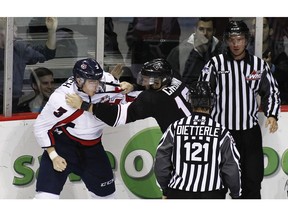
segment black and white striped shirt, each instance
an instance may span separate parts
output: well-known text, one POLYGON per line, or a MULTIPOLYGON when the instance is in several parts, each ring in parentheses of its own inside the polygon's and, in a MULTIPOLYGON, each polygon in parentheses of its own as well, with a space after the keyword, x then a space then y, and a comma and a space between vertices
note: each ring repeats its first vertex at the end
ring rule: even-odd
POLYGON ((239 154, 236 148, 234 140, 229 131, 211 118, 210 115, 201 113, 193 113, 191 116, 183 118, 170 125, 170 126, 163 135, 157 149, 154 169, 156 178, 158 183, 162 189, 164 194, 168 187, 174 189, 192 192, 203 192, 219 190, 224 188, 224 183, 230 190, 231 196, 235 198, 241 196, 241 182, 240 178, 241 174, 239 164, 239 154))
POLYGON ((271 72, 267 63, 263 60, 246 52, 245 58, 241 60, 235 60, 228 54, 221 54, 213 57, 206 65, 203 69, 201 74, 198 80, 210 81, 212 87, 215 91, 215 101, 211 116, 222 125, 231 130, 243 130, 251 128, 258 123, 258 112, 257 95, 261 95, 261 107, 267 117, 273 116, 277 119, 280 108, 280 101, 278 85, 271 72))

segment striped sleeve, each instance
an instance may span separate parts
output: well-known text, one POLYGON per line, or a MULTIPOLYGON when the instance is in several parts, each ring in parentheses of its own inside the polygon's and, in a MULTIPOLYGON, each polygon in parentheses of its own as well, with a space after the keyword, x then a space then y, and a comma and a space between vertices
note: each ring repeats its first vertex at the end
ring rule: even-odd
POLYGON ((173 134, 172 129, 171 129, 173 125, 170 125, 167 130, 166 130, 162 136, 157 149, 156 152, 154 167, 154 171, 157 182, 157 183, 160 187, 162 189, 163 195, 166 195, 166 190, 168 187, 168 185, 172 176, 171 175, 171 171, 173 170, 173 166, 171 158, 172 156, 174 143, 173 145, 173 134))
POLYGON ((259 93, 261 97, 261 105, 264 112, 265 116, 269 117, 272 116, 278 119, 278 113, 279 115, 281 101, 280 100, 280 95, 277 82, 274 78, 269 67, 267 63, 265 63, 265 71, 262 78, 260 85, 259 93))
POLYGON ((229 188, 230 192, 230 196, 233 198, 237 198, 241 196, 241 173, 240 164, 239 166, 240 155, 236 148, 235 142, 232 136, 227 129, 223 129, 223 133, 224 135, 220 142, 221 156, 221 161, 220 166, 222 167, 221 170, 221 175, 225 185, 229 188))

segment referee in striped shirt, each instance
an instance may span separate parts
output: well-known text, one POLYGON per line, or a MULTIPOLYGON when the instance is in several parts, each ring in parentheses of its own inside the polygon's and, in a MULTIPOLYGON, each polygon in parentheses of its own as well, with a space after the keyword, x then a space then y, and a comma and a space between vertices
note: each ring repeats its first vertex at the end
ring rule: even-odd
POLYGON ((243 191, 242 198, 251 199, 261 199, 261 183, 263 179, 264 171, 264 162, 261 130, 258 121, 258 111, 257 96, 261 95, 261 107, 266 117, 266 128, 269 124, 270 133, 274 133, 278 128, 277 120, 280 108, 280 102, 278 85, 272 74, 268 65, 264 60, 248 53, 246 48, 249 40, 249 30, 246 24, 242 21, 230 21, 224 32, 224 41, 227 46, 227 52, 213 57, 204 67, 200 76, 199 80, 209 81, 215 93, 215 104, 211 113, 214 120, 229 129, 236 143, 236 145, 241 157, 240 161, 242 173, 242 187, 243 191))
POLYGON ((174 199, 225 199, 228 187, 231 198, 239 198, 241 195, 241 175, 239 161, 239 154, 235 145, 234 140, 228 130, 212 119, 209 113, 213 103, 213 96, 209 82, 194 82, 191 88, 191 102, 193 110, 192 115, 183 118, 171 124, 162 137, 156 152, 156 157, 154 167, 155 174, 157 181, 161 188, 163 193, 163 198, 174 199))

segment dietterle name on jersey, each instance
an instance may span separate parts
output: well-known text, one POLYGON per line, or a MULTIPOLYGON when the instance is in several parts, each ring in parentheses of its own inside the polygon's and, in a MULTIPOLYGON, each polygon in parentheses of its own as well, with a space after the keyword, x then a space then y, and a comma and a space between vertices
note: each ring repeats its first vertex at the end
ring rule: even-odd
POLYGON ((176 129, 176 135, 196 135, 205 136, 218 137, 219 135, 220 128, 217 127, 215 128, 208 126, 204 126, 182 125, 178 125, 176 129))

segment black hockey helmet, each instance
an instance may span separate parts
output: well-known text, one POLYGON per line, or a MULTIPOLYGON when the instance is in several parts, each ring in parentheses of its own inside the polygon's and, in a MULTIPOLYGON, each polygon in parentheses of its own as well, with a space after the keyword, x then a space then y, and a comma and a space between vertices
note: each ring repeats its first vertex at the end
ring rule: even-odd
POLYGON ((155 78, 160 78, 161 80, 162 86, 165 85, 169 85, 171 82, 173 75, 172 68, 168 62, 164 59, 162 58, 158 58, 156 59, 155 59, 145 63, 144 64, 141 70, 138 75, 137 82, 138 84, 143 85, 143 76, 149 77, 149 85, 155 84, 154 83, 155 78))
POLYGON ((249 29, 244 21, 240 20, 241 21, 233 21, 233 20, 229 22, 224 32, 224 41, 226 41, 229 37, 233 36, 244 35, 247 41, 251 38, 250 37, 249 29))
POLYGON ((77 61, 74 66, 73 71, 74 80, 75 79, 79 77, 79 78, 83 78, 84 80, 88 79, 95 80, 99 80, 102 78, 103 74, 103 70, 97 61, 91 58, 86 58, 88 59, 82 59, 77 61))
POLYGON ((203 108, 210 109, 213 107, 214 95, 209 82, 203 81, 196 81, 191 84, 189 89, 190 89, 191 104, 193 109, 198 108, 203 108))

